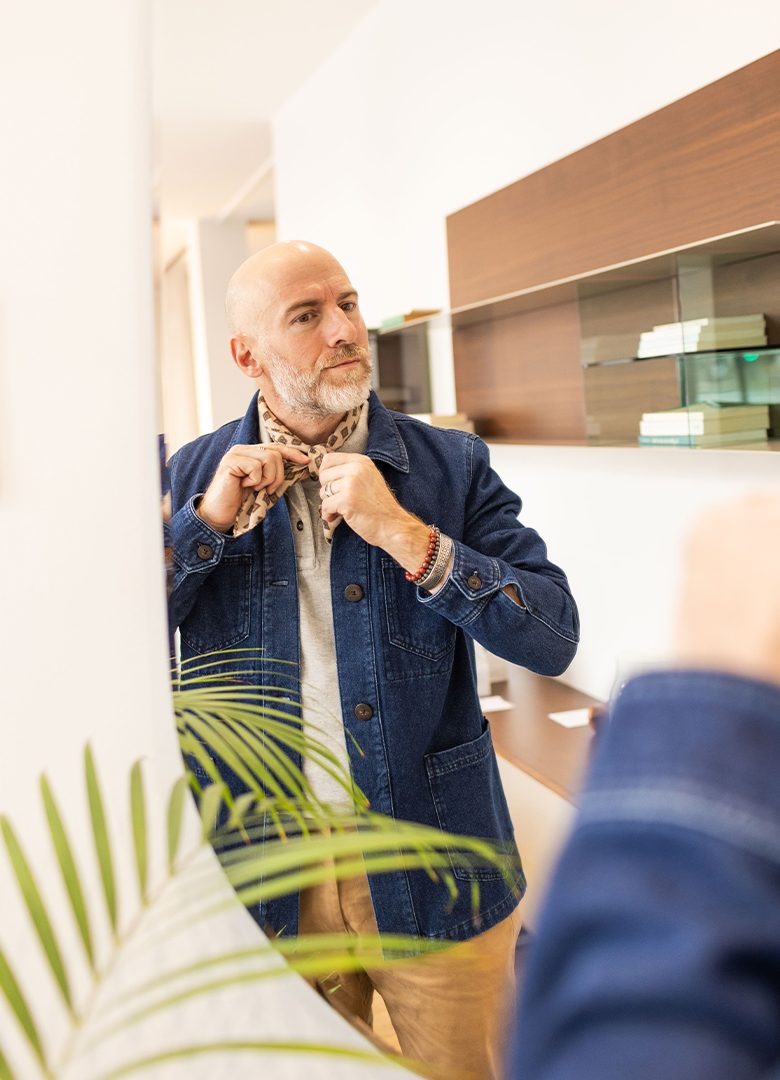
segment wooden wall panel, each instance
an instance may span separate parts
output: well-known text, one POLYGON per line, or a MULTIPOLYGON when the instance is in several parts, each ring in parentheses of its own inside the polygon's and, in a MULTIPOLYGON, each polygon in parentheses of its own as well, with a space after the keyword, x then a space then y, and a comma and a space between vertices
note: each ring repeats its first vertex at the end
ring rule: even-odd
POLYGON ((585 438, 585 419, 576 304, 570 303, 453 330, 453 341, 458 408, 475 421, 478 433, 489 436, 539 441, 565 441, 585 438))
MULTIPOLYGON (((773 253, 765 256, 717 268, 713 275, 713 290, 715 313, 720 316, 762 313, 766 316, 768 344, 780 346, 780 291, 777 284, 780 279, 780 253, 773 253)), ((689 318, 688 313, 684 311, 683 318, 689 318)))
POLYGON ((714 236, 780 218, 780 50, 453 214, 447 220, 451 306, 455 307, 714 236))
POLYGON ((602 442, 616 441, 633 443, 637 440, 642 412, 673 409, 679 406, 681 393, 677 360, 669 357, 660 357, 639 362, 598 365, 589 368, 584 372, 587 407, 587 434, 602 442))

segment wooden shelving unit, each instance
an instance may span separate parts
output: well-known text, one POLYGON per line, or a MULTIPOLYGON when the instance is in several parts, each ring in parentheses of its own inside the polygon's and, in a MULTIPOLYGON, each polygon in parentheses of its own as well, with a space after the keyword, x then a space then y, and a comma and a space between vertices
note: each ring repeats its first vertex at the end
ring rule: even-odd
MULTIPOLYGON (((624 276, 605 305, 602 325, 618 334, 628 319, 634 326, 640 287, 646 329, 666 320, 672 253, 780 221, 780 115, 775 87, 780 84, 780 50, 448 217, 447 224, 453 342, 458 406, 476 421, 481 435, 518 441, 569 442, 588 438, 585 372, 582 361, 582 285, 610 272, 624 276)), ((765 312, 770 344, 780 345, 780 255, 771 263, 757 260, 723 277, 723 285, 736 299, 726 301, 724 313, 765 312)), ((677 399, 676 365, 645 365, 647 409, 666 408, 677 399)), ((591 388, 589 393, 604 392, 618 398, 635 393, 627 387, 591 388)), ((592 304, 588 315, 598 324, 598 304, 592 304)))
POLYGON ((536 675, 518 667, 512 667, 507 683, 494 688, 513 704, 513 709, 486 714, 490 722, 496 751, 500 756, 567 800, 574 804, 586 770, 594 736, 592 727, 565 728, 549 718, 548 713, 583 708, 602 709, 603 703, 554 679, 536 675))

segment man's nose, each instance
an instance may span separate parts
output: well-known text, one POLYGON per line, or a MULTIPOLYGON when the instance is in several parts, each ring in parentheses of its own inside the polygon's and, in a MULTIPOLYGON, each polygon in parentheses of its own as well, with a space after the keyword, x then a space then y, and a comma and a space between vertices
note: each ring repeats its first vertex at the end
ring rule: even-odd
POLYGON ((326 318, 324 329, 328 346, 334 348, 344 344, 350 344, 356 342, 357 328, 342 307, 338 306, 329 311, 326 318))

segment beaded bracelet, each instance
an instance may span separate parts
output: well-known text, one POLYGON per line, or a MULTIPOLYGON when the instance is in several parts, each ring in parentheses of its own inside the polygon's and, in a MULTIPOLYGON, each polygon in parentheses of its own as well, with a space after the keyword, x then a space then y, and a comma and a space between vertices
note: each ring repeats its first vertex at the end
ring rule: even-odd
POLYGON ((450 563, 453 549, 453 541, 445 534, 441 534, 440 539, 439 551, 428 573, 417 582, 417 587, 425 591, 430 591, 443 581, 450 563))
POLYGON ((429 538, 426 556, 424 561, 416 573, 412 574, 406 570, 405 574, 406 580, 415 584, 427 576, 437 557, 441 540, 441 534, 439 529, 436 525, 432 524, 428 526, 429 530, 429 538))

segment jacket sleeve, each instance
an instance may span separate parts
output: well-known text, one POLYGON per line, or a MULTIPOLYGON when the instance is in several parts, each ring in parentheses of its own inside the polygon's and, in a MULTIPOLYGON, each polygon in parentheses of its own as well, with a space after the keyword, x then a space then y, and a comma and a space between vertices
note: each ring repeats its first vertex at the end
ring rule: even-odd
POLYGON ((540 674, 555 675, 565 671, 575 654, 579 635, 578 613, 564 572, 547 559, 546 544, 534 530, 522 525, 518 519, 522 501, 506 487, 490 465, 488 448, 480 438, 469 440, 469 480, 463 537, 454 539, 453 565, 447 581, 432 595, 418 589, 418 600, 460 627, 491 652, 540 674), (502 590, 512 584, 523 603, 522 608, 502 590))
POLYGON ((171 637, 191 610, 202 586, 219 563, 233 541, 233 536, 215 530, 198 516, 194 506, 202 493, 189 494, 185 486, 183 494, 179 489, 183 486, 179 477, 179 455, 175 454, 168 465, 174 510, 170 520, 164 524, 164 544, 171 553, 171 562, 168 603, 169 631, 171 637))
POLYGON ((702 671, 644 675, 628 684, 615 703, 586 787, 575 828, 552 883, 527 971, 510 1076, 530 1080, 687 1080, 756 1080, 780 1074, 780 788, 776 777, 780 754, 780 687, 702 671))
POLYGON ((194 496, 174 515, 166 528, 166 545, 172 549, 172 578, 169 602, 169 615, 172 627, 176 629, 192 608, 201 586, 220 561, 232 537, 215 530, 199 517, 193 505, 198 496, 194 496))

